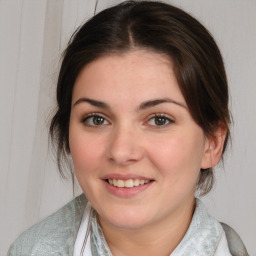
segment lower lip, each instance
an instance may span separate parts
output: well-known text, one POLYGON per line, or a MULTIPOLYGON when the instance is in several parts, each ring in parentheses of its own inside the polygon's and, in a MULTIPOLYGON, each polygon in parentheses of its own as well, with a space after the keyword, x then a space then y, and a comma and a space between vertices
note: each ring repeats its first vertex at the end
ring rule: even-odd
POLYGON ((139 194, 149 188, 154 182, 152 181, 143 185, 135 186, 136 187, 127 188, 123 187, 123 188, 116 187, 110 184, 106 181, 104 181, 106 187, 109 192, 114 195, 118 197, 122 197, 127 198, 133 197, 139 194))

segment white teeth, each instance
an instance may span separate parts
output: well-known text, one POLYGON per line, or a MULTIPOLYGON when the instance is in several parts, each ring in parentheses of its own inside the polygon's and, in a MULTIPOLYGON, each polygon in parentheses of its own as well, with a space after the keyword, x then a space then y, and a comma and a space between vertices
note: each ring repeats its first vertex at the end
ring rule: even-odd
POLYGON ((122 180, 117 180, 117 186, 120 187, 124 187, 125 186, 125 182, 122 180))
POLYGON ((150 182, 150 180, 146 180, 134 179, 135 180, 131 179, 126 180, 114 179, 108 179, 109 184, 114 185, 112 186, 123 188, 123 187, 130 188, 137 186, 146 184, 150 182))
POLYGON ((135 179, 134 182, 134 186, 136 186, 140 185, 140 180, 139 179, 135 179))
POLYGON ((125 183, 125 187, 129 188, 134 186, 134 183, 132 179, 128 179, 130 180, 126 180, 125 183))

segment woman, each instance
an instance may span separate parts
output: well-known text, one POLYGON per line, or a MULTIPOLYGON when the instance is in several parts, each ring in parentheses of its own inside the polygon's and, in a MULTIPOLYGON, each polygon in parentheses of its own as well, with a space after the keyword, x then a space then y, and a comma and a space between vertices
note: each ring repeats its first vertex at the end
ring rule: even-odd
POLYGON ((220 160, 228 144, 230 117, 228 106, 228 89, 224 66, 219 50, 209 32, 196 20, 181 10, 167 4, 149 1, 128 1, 99 13, 85 24, 74 34, 65 52, 58 80, 57 93, 58 109, 51 122, 50 133, 57 146, 59 168, 61 173, 71 155, 75 174, 84 193, 54 214, 21 235, 9 250, 9 255, 172 255, 248 255, 239 238, 228 226, 222 225, 207 213, 200 200, 194 197, 197 190, 202 196, 211 190, 214 178, 212 169, 220 160))

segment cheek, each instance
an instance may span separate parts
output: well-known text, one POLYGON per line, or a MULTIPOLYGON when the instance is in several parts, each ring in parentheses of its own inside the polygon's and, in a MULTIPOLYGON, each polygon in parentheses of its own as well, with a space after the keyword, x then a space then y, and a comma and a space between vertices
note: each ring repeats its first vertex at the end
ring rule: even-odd
POLYGON ((184 136, 184 133, 183 136, 175 136, 169 137, 168 142, 167 138, 161 142, 157 143, 154 143, 155 146, 151 148, 150 158, 152 163, 153 163, 159 174, 158 178, 159 178, 161 186, 166 195, 165 202, 169 201, 171 203, 176 202, 180 202, 182 198, 184 199, 194 195, 200 171, 200 167, 202 154, 202 144, 198 138, 196 139, 190 136, 184 136))
POLYGON ((201 133, 194 135, 196 136, 187 136, 183 134, 179 135, 172 136, 166 137, 160 140, 153 143, 154 147, 151 146, 150 155, 151 160, 157 168, 163 175, 172 177, 172 180, 176 178, 178 179, 185 176, 189 176, 190 177, 199 175, 203 151, 203 140, 199 140, 201 133))
POLYGON ((93 136, 77 135, 80 133, 71 133, 70 138, 70 145, 71 155, 73 160, 75 171, 78 177, 82 175, 81 174, 85 175, 89 175, 91 173, 95 173, 94 170, 98 168, 98 166, 100 163, 100 159, 102 159, 102 149, 103 147, 99 145, 99 140, 93 138, 93 136))

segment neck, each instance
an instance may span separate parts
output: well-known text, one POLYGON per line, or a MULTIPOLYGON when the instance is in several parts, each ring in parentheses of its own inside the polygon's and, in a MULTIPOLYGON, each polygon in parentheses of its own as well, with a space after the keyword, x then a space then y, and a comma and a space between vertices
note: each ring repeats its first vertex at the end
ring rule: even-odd
POLYGON ((194 212, 195 200, 193 199, 190 204, 188 204, 171 215, 155 223, 147 225, 141 228, 135 229, 123 229, 117 228, 112 225, 104 220, 100 219, 100 224, 109 247, 111 251, 113 256, 130 256, 145 255, 149 256, 158 255, 165 256, 170 255, 181 241, 185 234, 189 226, 194 212))

